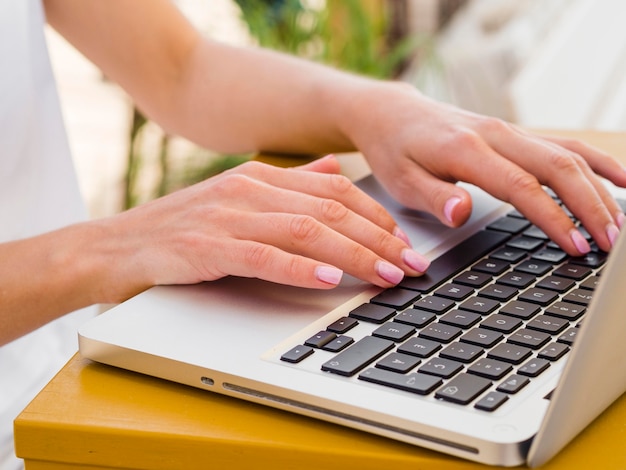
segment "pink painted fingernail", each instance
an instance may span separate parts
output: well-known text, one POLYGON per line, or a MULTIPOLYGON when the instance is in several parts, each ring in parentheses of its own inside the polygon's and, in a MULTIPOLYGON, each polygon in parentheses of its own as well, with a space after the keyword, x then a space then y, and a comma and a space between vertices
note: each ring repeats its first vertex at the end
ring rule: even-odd
POLYGON ((616 220, 618 228, 623 228, 626 221, 626 217, 624 213, 620 212, 619 212, 616 217, 616 220))
POLYGON ((398 238, 405 242, 408 246, 412 246, 411 242, 407 235, 406 234, 400 227, 396 226, 393 232, 393 235, 398 238))
POLYGON ((378 260, 375 265, 375 269, 379 276, 390 283, 396 285, 402 280, 404 276, 404 272, 399 268, 389 263, 384 261, 378 260))
POLYGON ((337 268, 330 266, 318 266, 315 271, 315 275, 317 279, 325 283, 333 285, 338 285, 341 280, 343 275, 343 271, 337 268))
POLYGON ((421 273, 424 273, 430 265, 430 261, 420 254, 412 250, 408 249, 404 249, 402 252, 402 258, 405 263, 410 267, 415 270, 421 273))
POLYGON ((620 232, 618 228, 615 224, 611 223, 607 225, 606 233, 608 238, 611 244, 613 247, 618 237, 620 232))
POLYGON ((580 254, 585 254, 589 253, 591 249, 589 244, 582 234, 576 229, 572 229, 570 232, 570 237, 580 254))
POLYGON ((453 196, 447 200, 444 206, 444 215, 447 221, 452 224, 453 222, 452 215, 455 208, 461 201, 461 198, 457 196, 453 196))

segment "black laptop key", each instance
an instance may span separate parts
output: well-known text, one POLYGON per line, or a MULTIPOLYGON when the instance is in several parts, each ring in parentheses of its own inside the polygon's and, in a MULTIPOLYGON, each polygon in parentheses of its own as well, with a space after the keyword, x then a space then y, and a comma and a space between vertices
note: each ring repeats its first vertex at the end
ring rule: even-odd
POLYGON ((592 268, 596 268, 603 265, 607 258, 607 254, 603 252, 590 252, 584 256, 571 259, 571 263, 592 268))
POLYGON ((527 229, 523 232, 523 235, 527 237, 534 238, 541 240, 547 240, 550 238, 543 231, 533 224, 532 226, 527 229))
POLYGON ((532 259, 544 261, 555 264, 559 263, 566 259, 569 256, 564 251, 550 248, 544 248, 534 253, 531 257, 532 259))
POLYGON ((488 357, 510 363, 515 364, 520 364, 531 355, 532 351, 528 348, 508 343, 501 343, 488 352, 488 357))
POLYGON ((454 301, 452 299, 441 297, 434 295, 430 295, 422 298, 417 301, 414 306, 415 308, 430 311, 439 314, 443 313, 450 309, 454 305, 454 301))
POLYGON ((327 330, 331 331, 338 334, 342 334, 348 331, 357 325, 358 325, 358 321, 354 318, 346 317, 342 317, 331 324, 327 328, 327 330))
POLYGON ((513 287, 519 289, 523 289, 528 287, 536 280, 536 276, 526 273, 516 271, 512 271, 504 274, 496 280, 496 283, 505 285, 513 287))
POLYGON ((435 395, 436 398, 464 405, 468 404, 476 398, 491 386, 492 382, 484 378, 469 374, 463 373, 454 378, 438 390, 435 395))
POLYGON ((431 359, 421 367, 420 366, 419 372, 445 378, 450 378, 462 370, 463 370, 463 365, 456 361, 438 357, 435 357, 431 359))
POLYGON ((400 374, 385 370, 373 368, 369 368, 357 377, 362 380, 422 395, 427 395, 436 389, 443 382, 440 378, 423 374, 415 373, 407 375, 400 374))
POLYGON ((547 333, 539 331, 534 331, 530 329, 523 328, 516 331, 511 335, 509 337, 507 341, 510 343, 534 349, 540 348, 546 344, 551 340, 551 336, 547 333))
POLYGON ((550 366, 550 362, 548 360, 540 358, 532 358, 528 361, 518 369, 518 374, 530 377, 536 377, 546 370, 550 366))
POLYGON ((296 346, 289 351, 282 355, 280 359, 283 361, 293 363, 298 363, 307 357, 313 354, 314 350, 312 347, 301 345, 296 346))
POLYGON ((482 358, 470 367, 467 372, 484 377, 491 380, 499 380, 512 370, 513 366, 508 363, 488 358, 482 358))
POLYGON ((369 303, 361 305, 350 312, 349 316, 355 319, 378 324, 382 324, 396 314, 396 310, 392 308, 380 305, 369 303))
POLYGON ((399 286, 421 292, 427 292, 435 288, 447 279, 484 256, 499 245, 508 239, 510 235, 504 232, 486 230, 482 230, 463 241, 439 257, 432 261, 427 271, 423 276, 417 277, 405 277, 399 286))
POLYGON ((315 348, 321 348, 327 343, 335 339, 337 336, 336 334, 330 331, 324 330, 326 331, 321 331, 315 335, 306 340, 304 344, 315 348))
POLYGON ((499 302, 493 299, 489 299, 484 297, 471 297, 458 306, 460 309, 469 311, 483 315, 485 315, 494 311, 500 306, 499 302))
POLYGON ((546 289, 536 288, 530 288, 519 295, 518 300, 525 301, 535 303, 542 306, 547 306, 558 298, 558 292, 550 291, 546 289))
POLYGON ((570 346, 573 344, 578 333, 578 328, 573 327, 568 329, 560 335, 557 341, 560 343, 566 344, 566 345, 570 346))
POLYGON ((336 353, 341 351, 351 344, 354 343, 354 339, 350 337, 344 335, 340 335, 331 341, 325 344, 321 349, 331 352, 336 353))
POLYGON ((466 311, 460 310, 452 310, 441 317, 439 321, 443 323, 458 327, 463 329, 467 329, 480 321, 483 317, 478 314, 466 311))
POLYGON ((403 341, 407 339, 414 334, 416 330, 411 326, 406 324, 395 322, 387 322, 376 329, 372 334, 374 336, 390 340, 396 342, 403 341))
POLYGON ((591 276, 579 285, 580 288, 588 290, 595 290, 597 287, 600 277, 598 276, 591 276))
POLYGON ((460 341, 488 348, 492 347, 499 342, 504 338, 503 334, 497 331, 493 331, 481 328, 474 328, 468 332, 463 335, 460 339, 460 341))
POLYGON ((577 304, 587 306, 591 300, 593 295, 593 291, 588 290, 578 288, 580 289, 575 289, 564 296, 562 300, 568 302, 577 304))
POLYGON ((430 323, 436 319, 436 315, 435 313, 417 309, 407 309, 396 316, 392 321, 406 324, 411 325, 417 328, 422 328, 430 323))
POLYGON ((494 411, 507 401, 509 397, 505 393, 494 391, 487 394, 477 402, 474 406, 477 410, 478 409, 489 412, 494 411))
POLYGON ((504 216, 491 223, 491 224, 486 227, 491 230, 496 230, 506 232, 512 234, 516 234, 529 227, 531 223, 527 220, 520 218, 504 216))
POLYGON ((513 316, 519 318, 523 320, 527 320, 535 315, 541 311, 541 307, 536 304, 521 301, 512 301, 503 306, 500 310, 501 313, 506 315, 513 316))
POLYGON ((532 251, 538 248, 543 245, 543 241, 539 239, 522 236, 520 236, 508 241, 506 245, 509 247, 516 248, 527 251, 532 251))
POLYGON ((490 257, 513 263, 517 262, 526 257, 528 253, 524 250, 516 248, 509 247, 505 247, 496 251, 490 255, 490 257))
POLYGON ((387 289, 377 295, 370 300, 371 303, 385 306, 401 310, 406 308, 418 299, 421 295, 414 291, 405 289, 398 288, 396 287, 387 289))
POLYGON ((440 357, 458 361, 464 363, 468 363, 472 362, 483 354, 485 352, 481 347, 461 342, 454 342, 442 350, 439 354, 440 357))
POLYGON ((462 330, 460 328, 450 325, 440 323, 436 322, 429 325, 420 331, 419 336, 420 337, 444 343, 448 343, 454 339, 462 333, 462 330))
POLYGON ((567 320, 577 320, 584 314, 587 309, 585 306, 581 305, 572 304, 568 302, 555 302, 546 309, 546 314, 555 317, 564 318, 567 320))
POLYGON ((345 376, 352 376, 372 362, 380 357, 394 347, 394 343, 388 340, 371 336, 366 336, 352 345, 347 349, 341 352, 325 363, 321 367, 323 371, 334 373, 345 376))
POLYGON ((453 279, 454 283, 465 285, 474 288, 478 288, 482 287, 487 284, 492 280, 492 276, 488 274, 470 270, 462 272, 453 279))
POLYGON ((591 268, 585 266, 568 263, 561 266, 554 270, 553 274, 558 276, 570 278, 576 280, 582 280, 592 272, 591 268))
POLYGON ((421 359, 415 356, 394 352, 379 360, 376 364, 375 367, 403 374, 408 372, 421 363, 421 359))
POLYGON ((559 333, 569 326, 569 321, 565 319, 548 315, 539 315, 527 323, 527 328, 544 332, 551 334, 557 334, 559 333))
POLYGON ((480 325, 483 328, 489 329, 497 331, 504 333, 510 333, 522 325, 522 321, 518 318, 512 317, 507 315, 495 314, 486 318, 480 325))
POLYGON ((563 293, 569 290, 575 285, 575 281, 572 279, 552 275, 544 278, 537 283, 536 287, 552 290, 556 292, 563 293))
POLYGON ((569 347, 565 344, 561 343, 550 343, 543 349, 538 353, 538 357, 552 361, 556 361, 565 355, 569 351, 569 347))
POLYGON ((544 261, 538 260, 527 260, 522 262, 515 267, 515 270, 521 272, 529 274, 536 276, 541 276, 545 274, 553 268, 552 264, 544 261))
POLYGON ((458 301, 462 300, 466 298, 474 292, 474 290, 472 287, 453 283, 448 283, 450 284, 445 284, 435 291, 434 295, 444 297, 458 301))
POLYGON ((479 296, 493 299, 502 302, 507 301, 514 297, 518 293, 518 289, 510 286, 496 284, 492 284, 482 289, 479 293, 479 296))
POLYGON ((476 271, 481 272, 495 276, 504 273, 509 267, 511 263, 499 259, 489 258, 488 259, 484 259, 472 266, 472 270, 476 271))
POLYGON ((421 358, 425 358, 430 356, 443 347, 441 343, 423 338, 416 337, 410 339, 396 349, 398 352, 416 356, 421 358))
POLYGON ((513 374, 506 379, 497 387, 497 391, 498 391, 510 394, 514 394, 518 392, 523 388, 530 382, 529 378, 517 374, 513 374))

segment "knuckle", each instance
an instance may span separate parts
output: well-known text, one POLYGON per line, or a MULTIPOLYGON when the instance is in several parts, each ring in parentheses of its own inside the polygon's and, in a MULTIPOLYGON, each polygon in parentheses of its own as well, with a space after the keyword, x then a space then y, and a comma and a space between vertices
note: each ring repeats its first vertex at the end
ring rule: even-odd
POLYGON ((338 222, 345 219, 348 215, 349 211, 344 205, 337 201, 332 199, 322 199, 320 203, 319 211, 321 220, 327 223, 333 223, 338 222))
POLYGON ((272 248, 268 245, 254 243, 247 247, 244 254, 244 262, 254 271, 259 272, 263 270, 266 270, 272 259, 272 248))
POLYGON ((334 192, 341 194, 346 194, 350 192, 354 189, 354 186, 350 179, 343 175, 338 175, 332 174, 334 175, 329 175, 330 184, 334 192))
POLYGON ((311 216, 299 215, 292 218, 289 227, 289 233, 291 237, 297 241, 310 243, 318 239, 321 234, 321 224, 311 216))
POLYGON ((536 191, 541 189, 541 186, 536 177, 529 173, 520 170, 510 171, 506 180, 506 185, 510 190, 512 192, 520 194, 525 194, 536 191))
POLYGON ((483 145, 482 139, 478 133, 468 128, 462 128, 454 130, 447 142, 448 151, 457 152, 462 149, 480 150, 483 145))
POLYGON ((573 153, 569 152, 565 152, 556 150, 552 150, 547 154, 547 159, 550 165, 555 168, 559 172, 568 172, 579 171, 582 159, 582 158, 573 153))
POLYGON ((242 194, 243 191, 247 191, 253 183, 252 178, 240 173, 230 173, 232 174, 223 175, 223 177, 218 179, 211 189, 221 195, 234 194, 242 194))
POLYGON ((511 127, 509 123, 499 118, 493 117, 488 116, 483 119, 480 125, 486 132, 491 133, 507 133, 511 131, 511 127))

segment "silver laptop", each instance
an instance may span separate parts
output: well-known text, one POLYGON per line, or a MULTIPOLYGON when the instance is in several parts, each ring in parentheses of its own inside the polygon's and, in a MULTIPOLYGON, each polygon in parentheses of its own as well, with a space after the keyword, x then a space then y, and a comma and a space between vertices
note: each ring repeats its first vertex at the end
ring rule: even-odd
POLYGON ((580 260, 567 257, 513 209, 467 184, 475 202, 472 218, 462 229, 447 229, 430 216, 398 206, 369 175, 357 184, 387 207, 411 239, 414 247, 434 261, 423 278, 407 278, 398 288, 383 290, 349 278, 333 291, 305 290, 250 279, 232 278, 191 286, 166 286, 153 288, 102 314, 79 329, 80 351, 85 357, 111 365, 324 420, 488 464, 510 466, 522 464, 537 466, 551 458, 626 390, 626 343, 622 340, 626 325, 622 293, 626 262, 626 239, 622 236, 606 262, 606 254, 597 251, 580 260))

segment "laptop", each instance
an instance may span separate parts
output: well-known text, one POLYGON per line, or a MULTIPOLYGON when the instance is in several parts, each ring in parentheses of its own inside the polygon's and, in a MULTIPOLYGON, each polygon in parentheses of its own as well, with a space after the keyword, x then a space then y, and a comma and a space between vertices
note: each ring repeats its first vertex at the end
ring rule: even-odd
POLYGON ((414 248, 433 260, 426 276, 406 279, 397 287, 385 290, 348 277, 334 290, 320 291, 277 285, 259 280, 232 277, 191 286, 157 286, 92 319, 78 330, 81 355, 99 362, 331 422, 487 464, 506 466, 538 466, 550 459, 626 390, 626 344, 622 338, 626 325, 622 296, 626 262, 626 239, 621 237, 609 256, 597 250, 582 258, 570 259, 514 209, 473 186, 463 185, 473 196, 474 210, 469 222, 460 229, 446 228, 430 215, 401 207, 369 175, 356 183, 386 207, 412 241, 414 248))

